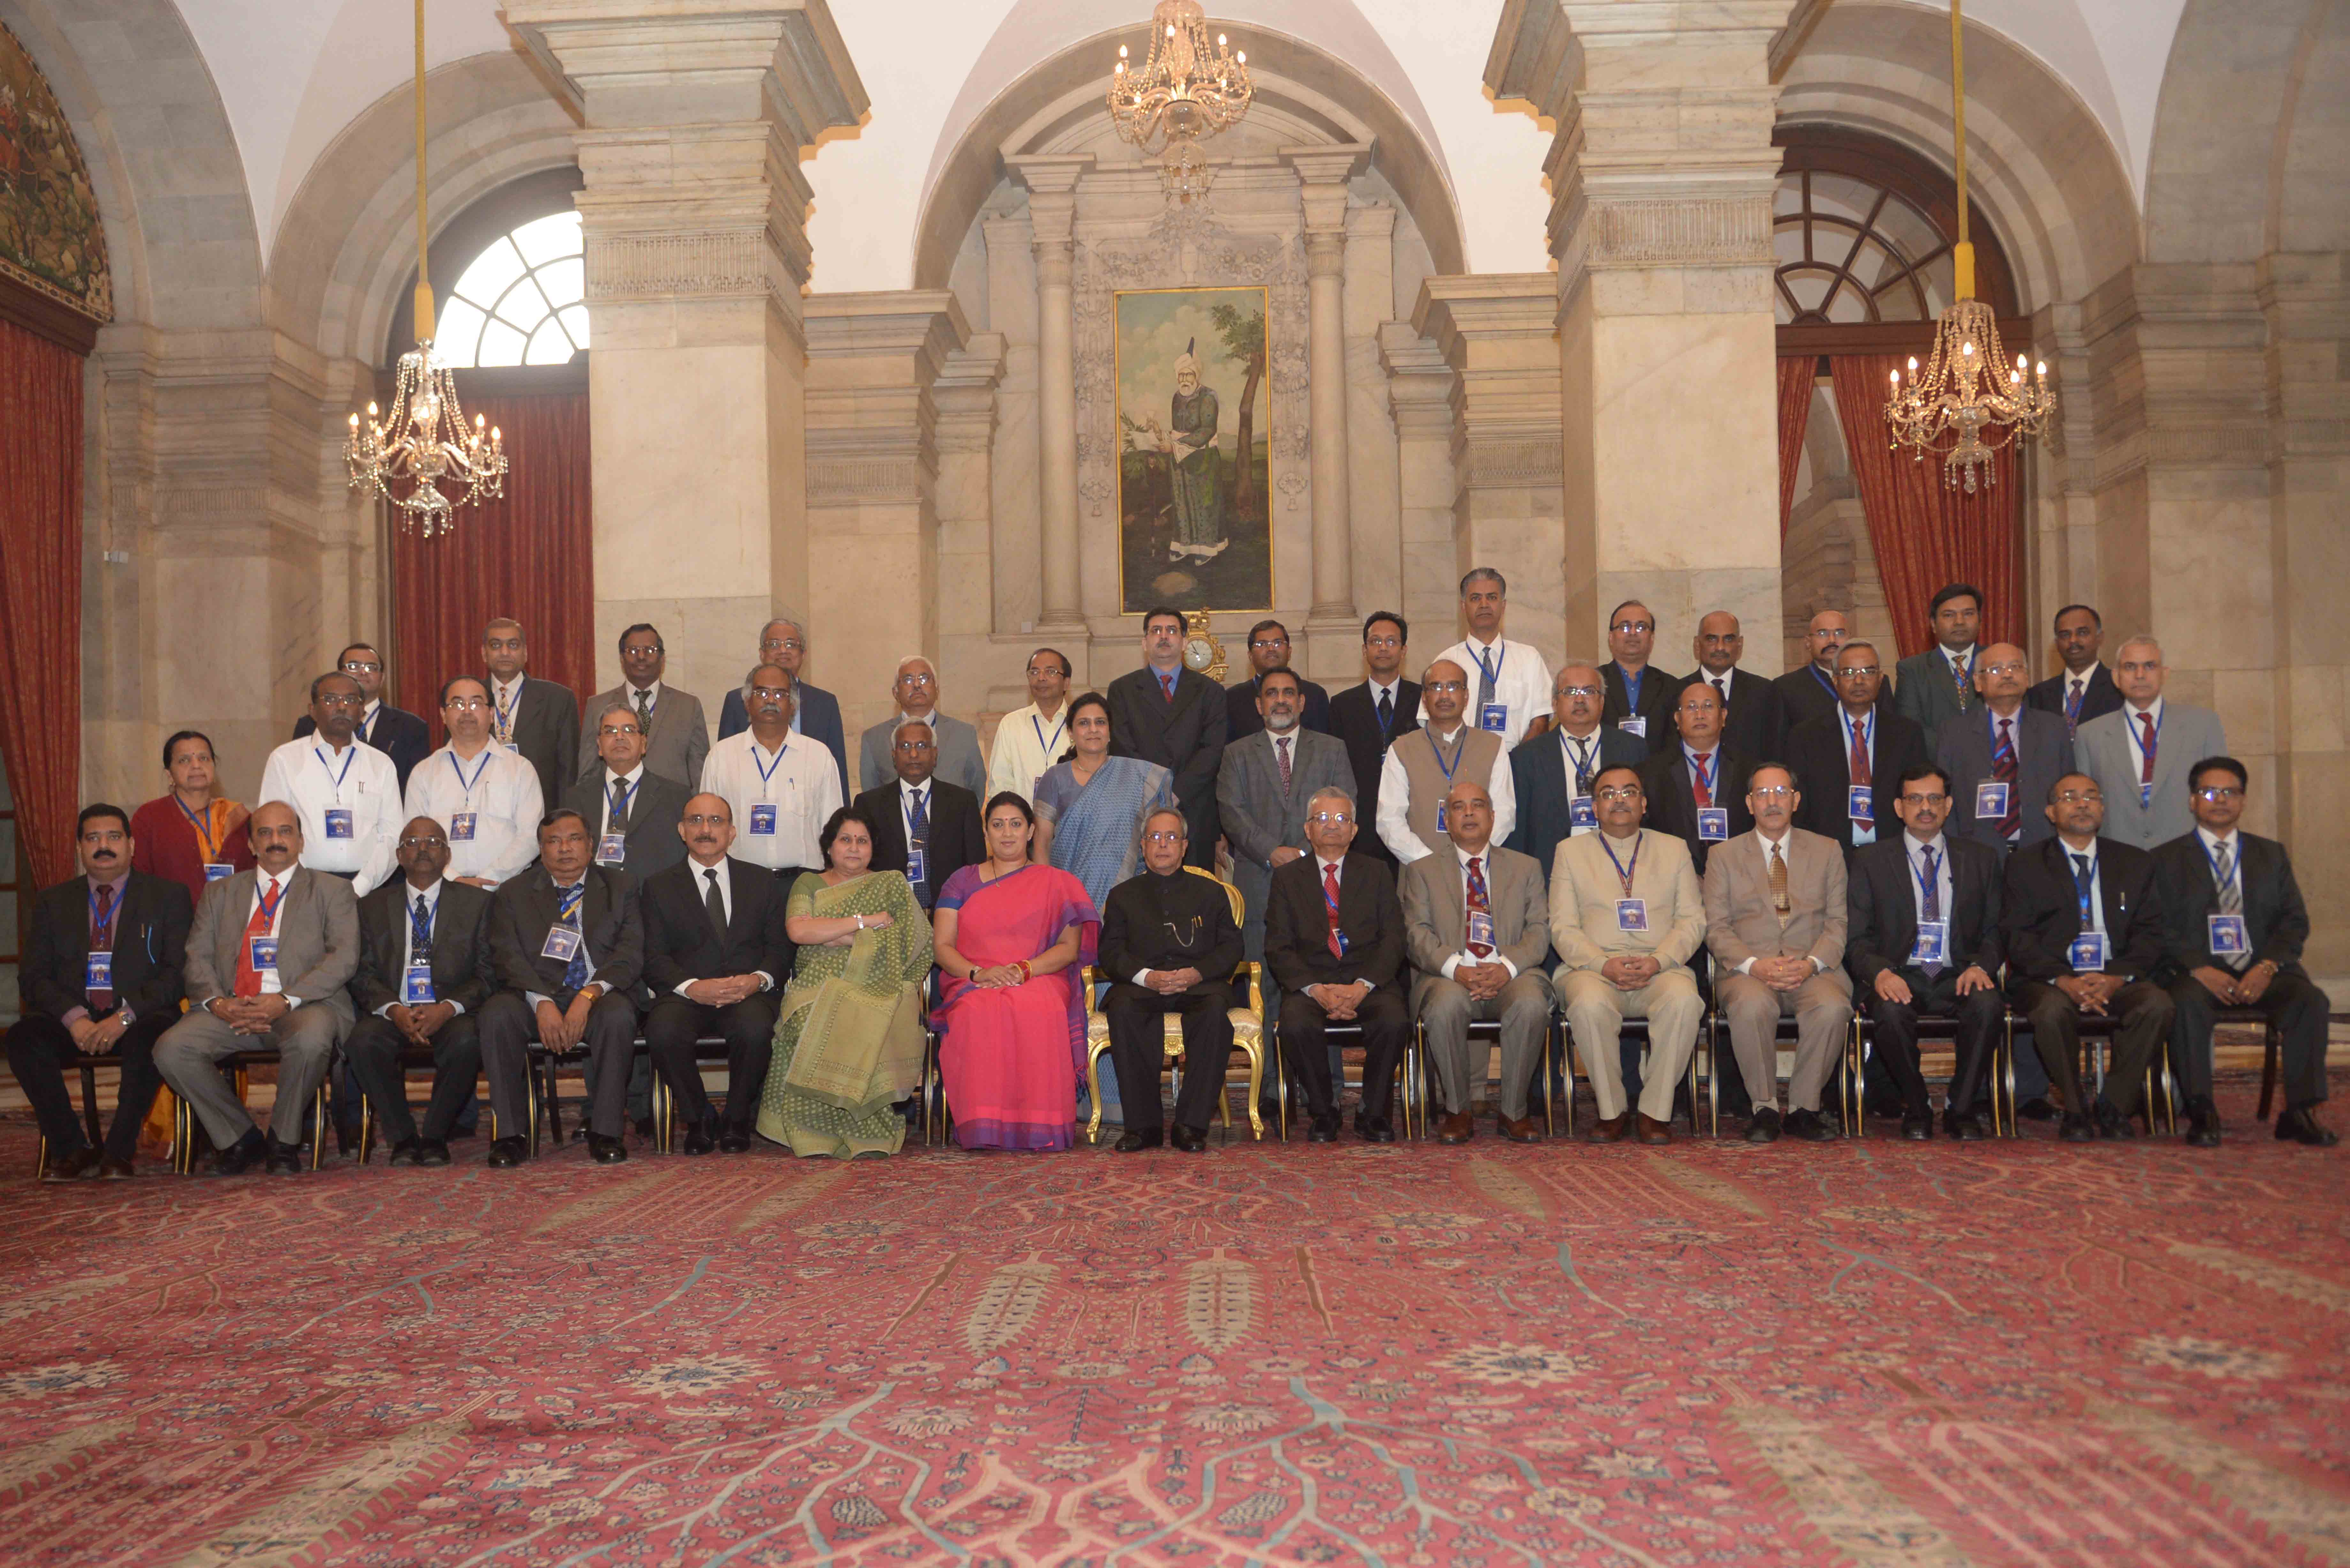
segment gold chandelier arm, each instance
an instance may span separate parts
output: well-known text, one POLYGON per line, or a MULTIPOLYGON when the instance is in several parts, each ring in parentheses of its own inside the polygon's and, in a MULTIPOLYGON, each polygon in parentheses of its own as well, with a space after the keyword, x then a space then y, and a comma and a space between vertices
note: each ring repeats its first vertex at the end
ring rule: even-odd
POLYGON ((413 309, 418 339, 430 340, 435 336, 434 298, 428 275, 426 67, 424 0, 415 0, 415 113, 417 238, 419 264, 413 309))

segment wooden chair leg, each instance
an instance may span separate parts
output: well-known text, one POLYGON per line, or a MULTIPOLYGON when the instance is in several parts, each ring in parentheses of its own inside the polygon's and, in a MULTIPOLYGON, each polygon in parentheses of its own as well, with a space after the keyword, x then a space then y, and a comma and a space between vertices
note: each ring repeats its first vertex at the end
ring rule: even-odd
POLYGON ((2265 1124, 2271 1117, 2272 1108, 2281 1068, 2281 1034, 2274 1022, 2270 1020, 2265 1028, 2262 1085, 2257 1111, 2258 1119, 2265 1124))
POLYGON ((311 1147, 310 1169, 314 1172, 321 1168, 323 1157, 323 1145, 328 1135, 329 1117, 328 1105, 328 1091, 326 1082, 322 1081, 315 1092, 311 1117, 311 1147))

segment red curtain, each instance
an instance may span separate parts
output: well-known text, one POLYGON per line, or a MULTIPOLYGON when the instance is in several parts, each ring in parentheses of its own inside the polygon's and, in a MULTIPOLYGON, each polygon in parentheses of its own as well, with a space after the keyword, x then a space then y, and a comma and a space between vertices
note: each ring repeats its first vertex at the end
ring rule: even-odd
POLYGON ((73 827, 78 807, 80 724, 80 597, 82 583, 83 360, 79 355, 12 323, 0 319, 0 755, 5 757, 33 887, 46 887, 71 877, 77 863, 73 827))
POLYGON ((1831 364, 1839 417, 1901 656, 1920 652, 1930 643, 1929 600, 1938 588, 1950 582, 1972 583, 1985 594, 1981 643, 2022 642, 2021 576, 2017 535, 2017 477, 2012 445, 1997 452, 1990 472, 1996 482, 1971 493, 1947 486, 1940 459, 1930 454, 1921 462, 1892 450, 1884 415, 1891 371, 1903 363, 1898 355, 1834 356, 1831 364))
POLYGON ((501 430, 510 463, 503 501, 459 510, 454 530, 430 540, 395 524, 392 549, 396 649, 392 687, 396 704, 426 717, 439 737, 438 690, 442 680, 461 673, 483 674, 482 635, 487 620, 503 617, 521 622, 528 639, 530 674, 567 685, 583 696, 594 689, 594 628, 588 397, 583 393, 472 399, 468 406, 501 430))
POLYGON ((1787 532, 1815 382, 1816 356, 1781 357, 1777 362, 1777 395, 1780 495, 1783 540, 1787 532))

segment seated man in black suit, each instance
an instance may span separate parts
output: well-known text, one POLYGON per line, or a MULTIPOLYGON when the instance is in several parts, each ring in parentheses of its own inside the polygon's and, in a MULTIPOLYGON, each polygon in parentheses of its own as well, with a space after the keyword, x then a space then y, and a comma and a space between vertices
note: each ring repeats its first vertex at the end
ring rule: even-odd
POLYGON ((1894 792, 1889 784, 1911 768, 1934 761, 1921 726, 1878 702, 1883 679, 1878 651, 1867 641, 1854 639, 1842 645, 1835 673, 1839 703, 1834 711, 1794 726, 1788 734, 1786 761, 1795 770, 1804 801, 1797 826, 1837 841, 1849 857, 1854 848, 1894 836, 1898 824, 1875 805, 1880 794, 1889 802, 1894 792))
POLYGON ((452 857, 445 826, 422 815, 405 824, 395 853, 403 876, 373 890, 359 903, 360 962, 349 986, 359 1017, 344 1045, 349 1065, 390 1145, 390 1165, 447 1166, 450 1162, 448 1139, 461 1112, 472 1104, 481 1065, 477 1014, 496 987, 489 940, 490 891, 443 877, 452 857), (427 1112, 421 1130, 409 1106, 400 1055, 411 1045, 432 1050, 434 1072, 427 1112))
POLYGON ((2000 929, 2001 855, 1985 845, 1944 835, 1951 806, 1949 776, 1929 763, 1905 770, 1891 803, 1906 831, 1856 852, 1848 865, 1847 966, 1875 1023, 1875 1055, 1901 1095, 1903 1137, 1922 1141, 1931 1137, 1930 1106, 1919 1067, 1917 1022, 1920 1013, 1957 1019, 1956 1061, 1944 1122, 1946 1133, 1963 1141, 1979 1141, 1985 1136, 1973 1105, 1983 1084, 1992 1043, 2004 1020, 2004 1002, 1995 979, 2002 962, 2000 929))
POLYGON ((1115 1147, 1119 1153, 1159 1147, 1163 1140, 1159 1076, 1165 1056, 1163 1018, 1170 1011, 1180 1013, 1184 1060, 1170 1140, 1179 1151, 1203 1150, 1209 1118, 1225 1078, 1232 1044, 1231 978, 1243 961, 1243 941, 1224 885, 1185 867, 1189 829, 1181 812, 1162 806, 1143 823, 1142 874, 1114 886, 1105 901, 1098 952, 1101 971, 1112 978, 1104 1002, 1125 1130, 1115 1147))
POLYGON ((559 808, 543 819, 538 831, 540 859, 530 870, 502 884, 495 893, 490 929, 500 989, 483 1007, 478 1033, 498 1129, 487 1159, 492 1168, 511 1168, 525 1158, 530 1120, 527 1047, 535 1041, 557 1054, 586 1046, 593 1096, 588 1137, 591 1157, 601 1165, 625 1161, 624 1113, 638 1014, 644 943, 638 888, 625 872, 591 865, 588 832, 579 814, 559 808))
POLYGON ((689 852, 686 861, 658 873, 644 884, 640 898, 644 932, 644 978, 654 997, 643 1028, 654 1068, 668 1085, 687 1130, 685 1153, 746 1152, 771 1059, 782 986, 789 978, 795 950, 785 926, 788 888, 765 869, 727 856, 736 832, 724 797, 704 792, 690 798, 678 830, 689 852), (729 1075, 723 1123, 710 1104, 694 1055, 694 1042, 703 1036, 722 1036, 727 1044, 729 1075))
POLYGON ((78 852, 83 874, 40 893, 17 970, 22 1015, 5 1033, 5 1055, 49 1145, 44 1179, 57 1183, 100 1174, 111 1180, 131 1177, 139 1132, 162 1081, 152 1058, 155 1042, 180 1016, 184 951, 193 913, 186 887, 174 880, 133 870, 128 812, 100 803, 82 808, 78 824, 78 852), (121 1062, 117 1109, 102 1152, 88 1146, 66 1087, 64 1069, 78 1056, 110 1053, 121 1062))
POLYGON ((1275 870, 1269 888, 1265 961, 1282 990, 1279 1032, 1283 1062, 1302 1087, 1311 1118, 1308 1141, 1336 1142, 1341 1125, 1330 1075, 1325 1026, 1332 1023, 1361 1024, 1367 1052, 1357 1130, 1367 1142, 1394 1142, 1388 1109, 1394 1077, 1410 1029, 1406 988, 1401 982, 1404 940, 1402 910, 1394 883, 1384 864, 1347 851, 1357 831, 1355 803, 1346 793, 1326 787, 1308 802, 1305 832, 1313 850, 1275 870))
POLYGON ((909 720, 894 734, 891 757, 895 779, 858 795, 852 805, 875 826, 871 868, 905 874, 919 903, 926 910, 933 908, 939 888, 959 869, 988 859, 977 798, 968 790, 934 776, 938 755, 935 731, 929 724, 909 720))
POLYGON ((2220 1007, 2258 1008, 2280 1032, 2285 1104, 2273 1136, 2312 1147, 2333 1147, 2339 1138, 2316 1121, 2315 1108, 2326 1099, 2327 995, 2307 978, 2300 960, 2312 925, 2287 852, 2281 843, 2238 830, 2249 775, 2241 763, 2217 755, 2196 762, 2188 774, 2196 828, 2151 852, 2166 923, 2164 973, 2176 1011, 2170 1039, 2173 1067, 2186 1093, 2189 1145, 2216 1147, 2221 1139, 2219 1117, 2211 1097, 2213 1028, 2220 1007))
POLYGON ((2164 1041, 2175 1012, 2171 998, 2152 978, 2164 953, 2164 917, 2148 853, 2098 835, 2105 818, 2105 799, 2094 778, 2072 773, 2056 781, 2045 808, 2058 836, 2013 852, 2007 858, 2002 897, 2002 943, 2013 1005, 2030 1020, 2036 1048, 2063 1099, 2060 1137, 2076 1143, 2134 1136, 2127 1118, 2140 1093, 2147 1065, 2164 1041), (2089 1104, 2080 1078, 2078 1019, 2085 1013, 2119 1019, 2104 1093, 2089 1104))
MULTIPOLYGON (((1291 668, 1292 648, 1289 634, 1280 621, 1266 619, 1251 628, 1248 641, 1250 678, 1225 689, 1228 743, 1237 742, 1264 728, 1258 704, 1261 680, 1268 670, 1291 668)), ((1330 698, 1326 687, 1297 675, 1304 699, 1302 727, 1318 733, 1332 733, 1330 698)))

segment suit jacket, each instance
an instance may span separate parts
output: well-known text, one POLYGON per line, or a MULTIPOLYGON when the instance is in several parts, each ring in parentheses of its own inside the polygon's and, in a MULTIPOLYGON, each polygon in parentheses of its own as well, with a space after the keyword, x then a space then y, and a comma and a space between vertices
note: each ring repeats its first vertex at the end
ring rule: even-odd
POLYGON ((781 990, 790 980, 797 948, 785 930, 789 887, 764 867, 730 857, 728 863, 728 926, 723 940, 710 919, 700 867, 690 860, 665 868, 642 883, 639 897, 643 937, 642 979, 657 999, 685 981, 765 971, 781 990))
MULTIPOLYGON (((1185 866, 1165 879, 1148 870, 1112 887, 1104 902, 1097 960, 1101 972, 1114 982, 1129 982, 1142 970, 1197 968, 1204 981, 1221 983, 1232 980, 1243 963, 1243 938, 1232 914, 1228 890, 1210 873, 1185 866)), ((1235 1006, 1246 1004, 1244 992, 1233 997, 1235 1006)))
POLYGON ((1155 675, 1148 666, 1113 680, 1106 692, 1112 714, 1111 755, 1134 756, 1167 767, 1173 775, 1173 789, 1188 821, 1192 846, 1211 847, 1219 831, 1215 797, 1222 754, 1228 737, 1228 711, 1221 687, 1187 668, 1180 670, 1171 702, 1161 691, 1155 675))
POLYGON ((1849 990, 1849 978, 1842 970, 1848 929, 1848 881, 1844 856, 1833 841, 1798 828, 1790 828, 1783 848, 1792 911, 1783 923, 1774 909, 1769 888, 1768 852, 1758 829, 1719 846, 1703 876, 1703 898, 1708 922, 1707 943, 1714 960, 1724 971, 1734 971, 1750 958, 1806 955, 1849 990))
MULTIPOLYGON (((1711 853, 1721 845, 1700 839, 1694 785, 1685 753, 1676 737, 1669 751, 1651 755, 1640 765, 1639 774, 1646 800, 1645 826, 1678 837, 1689 850, 1698 877, 1705 877, 1711 853)), ((1755 761, 1720 746, 1711 798, 1729 811, 1728 832, 1732 840, 1754 826, 1745 799, 1755 761)))
MULTIPOLYGON (((931 902, 951 875, 964 867, 988 859, 979 797, 971 791, 933 776, 931 780, 924 884, 915 889, 919 899, 927 888, 931 902)), ((853 805, 873 820, 875 842, 871 863, 873 869, 906 873, 910 864, 899 781, 894 777, 886 784, 859 794, 853 805)))
MULTIPOLYGON (((1919 653, 1901 659, 1897 667, 1896 711, 1901 716, 1920 727, 1929 746, 1934 742, 1943 723, 1958 714, 1980 711, 1984 699, 1970 688, 1961 695, 1948 659, 1939 642, 1919 653)), ((1984 650, 1979 642, 1968 655, 1970 673, 1984 650)))
MULTIPOLYGON (((640 883, 656 872, 684 859, 686 852, 678 826, 693 790, 684 784, 659 774, 647 766, 629 804, 629 826, 625 834, 626 856, 621 868, 640 883)), ((574 783, 562 798, 562 807, 577 812, 588 826, 591 843, 599 836, 609 794, 601 764, 574 783)))
MULTIPOLYGON (((1918 930, 1918 883, 1908 857, 1909 836, 1905 830, 1856 851, 1848 863, 1846 966, 1862 991, 1872 991, 1878 973, 1908 968, 1918 930)), ((2002 853, 1978 842, 1944 833, 1951 889, 1950 907, 1943 911, 1949 927, 1945 961, 1953 971, 1975 965, 1996 981, 2004 957, 2001 929, 2002 879, 2002 853)))
MULTIPOLYGON (((2074 744, 2061 714, 2052 715, 2026 705, 2017 712, 2012 732, 2019 753, 2015 796, 2020 814, 2020 845, 2034 844, 2056 835, 2043 808, 2056 780, 2074 770, 2074 744)), ((1953 804, 1946 832, 2007 852, 2009 845, 1999 834, 1997 821, 1981 821, 1974 815, 1976 785, 1991 779, 1991 738, 1996 721, 1987 707, 1980 707, 1964 722, 1946 724, 1938 741, 1936 762, 1950 774, 1953 804)))
MULTIPOLYGON (((1785 713, 1785 732, 1790 735, 1798 725, 1814 719, 1833 715, 1840 707, 1839 696, 1814 673, 1815 667, 1808 662, 1804 666, 1782 674, 1773 681, 1781 695, 1785 713)), ((1889 678, 1881 684, 1875 709, 1881 715, 1893 708, 1894 684, 1889 678)))
MULTIPOLYGON (((2124 700, 2108 670, 2101 661, 2094 665, 2085 688, 2076 725, 2120 709, 2124 700)), ((2071 678, 2068 671, 2032 685, 2026 692, 2025 701, 2029 707, 2056 715, 2060 720, 2064 717, 2065 690, 2071 678)))
POLYGON ((1622 877, 1600 833, 1562 842, 1554 858, 1548 894, 1552 943, 1565 971, 1599 970, 1611 956, 1627 953, 1653 955, 1666 969, 1690 965, 1704 945, 1707 915, 1699 877, 1687 846, 1677 837, 1652 828, 1641 828, 1637 848, 1613 847, 1632 870, 1632 896, 1644 899, 1648 929, 1643 933, 1624 932, 1617 924, 1617 902, 1626 896, 1622 877))
MULTIPOLYGON (((1547 879, 1557 845, 1572 836, 1571 790, 1567 757, 1559 730, 1555 729, 1513 747, 1509 757, 1516 802, 1516 818, 1507 847, 1532 857, 1547 879)), ((1594 757, 1593 774, 1608 767, 1640 767, 1648 753, 1640 738, 1604 723, 1595 733, 1598 742, 1594 757)))
MULTIPOLYGON (((1257 679, 1253 676, 1225 689, 1228 744, 1264 728, 1256 703, 1258 693, 1257 679)), ((1331 733, 1330 696, 1325 687, 1299 677, 1305 701, 1301 725, 1305 729, 1325 735, 1331 733)))
MULTIPOLYGON (((1399 881, 1407 959, 1419 978, 1440 975, 1444 961, 1466 949, 1466 878, 1457 847, 1448 841, 1443 847, 1405 867, 1399 881)), ((1520 973, 1539 973, 1552 948, 1545 887, 1541 869, 1525 855, 1497 845, 1487 849, 1484 868, 1498 956, 1520 973)))
MULTIPOLYGON (((698 780, 711 743, 701 700, 663 681, 658 702, 654 705, 644 763, 648 771, 671 779, 698 780)), ((574 781, 598 764, 597 728, 603 712, 614 705, 634 711, 633 694, 624 680, 619 686, 590 697, 585 706, 574 781)))
MULTIPOLYGON (((193 915, 187 888, 177 880, 132 870, 121 883, 115 906, 111 973, 116 1007, 128 1006, 135 1018, 177 1009, 182 994, 185 950, 193 915)), ((88 1007, 86 988, 90 907, 88 879, 80 875, 42 891, 36 901, 18 968, 18 986, 24 1012, 62 1022, 67 1012, 88 1007)))
POLYGON ((1405 951, 1404 918, 1392 877, 1382 862, 1350 851, 1339 865, 1339 920, 1347 950, 1343 958, 1330 953, 1319 857, 1308 853, 1273 873, 1268 898, 1264 961, 1282 991, 1302 992, 1316 983, 1351 984, 1359 980, 1388 988, 1399 984, 1405 951))
POLYGON ((2188 787, 2189 770, 2200 759, 2226 753, 2226 739, 2220 717, 2210 710, 2165 700, 2158 725, 2155 776, 2150 802, 2141 805, 2139 759, 2127 730, 2132 716, 2126 706, 2078 727, 2074 747, 2078 767, 2096 781, 2106 799, 2104 836, 2147 851, 2191 831, 2194 826, 2188 787))
MULTIPOLYGON (((501 884, 494 893, 490 933, 499 984, 504 991, 538 993, 567 1011, 577 992, 565 982, 567 962, 542 955, 547 933, 554 925, 559 903, 557 890, 543 864, 536 864, 525 873, 501 884)), ((592 980, 614 992, 636 996, 643 976, 644 936, 638 884, 626 872, 590 865, 585 872, 587 888, 579 913, 587 957, 593 969, 592 980)))
POLYGON ((1353 848, 1394 866, 1394 857, 1375 832, 1382 763, 1388 745, 1396 738, 1419 726, 1420 687, 1415 680, 1399 680, 1394 695, 1394 715, 1391 728, 1382 733, 1369 682, 1342 690, 1329 698, 1328 732, 1345 744, 1353 772, 1355 795, 1361 821, 1353 848))
MULTIPOLYGON (((403 794, 411 772, 434 750, 429 725, 422 717, 394 708, 387 702, 380 705, 364 742, 386 753, 392 760, 403 794)), ((292 735, 297 739, 315 733, 315 722, 307 713, 297 721, 292 735)))
MULTIPOLYGON (((827 747, 833 754, 840 774, 842 799, 851 798, 843 720, 837 697, 827 691, 801 681, 795 686, 798 733, 827 747)), ((741 688, 730 689, 723 702, 718 739, 723 740, 749 729, 748 717, 741 688)))
MULTIPOLYGON (((1774 680, 1735 668, 1730 676, 1729 701, 1721 739, 1724 746, 1757 761, 1780 760, 1789 722, 1784 696, 1774 680)), ((1681 682, 1681 690, 1711 679, 1701 666, 1681 682)))
MULTIPOLYGON (((277 918, 281 989, 309 1005, 328 1006, 338 1018, 344 1033, 356 1018, 347 987, 357 971, 360 956, 357 898, 347 880, 297 866, 287 882, 277 918)), ((192 1007, 234 993, 238 959, 254 901, 258 871, 244 871, 209 885, 196 906, 186 947, 186 996, 192 1007)))
MULTIPOLYGON (((2312 926, 2287 851, 2281 843, 2241 831, 2236 835, 2240 850, 2242 906, 2248 946, 2247 961, 2273 961, 2281 972, 2303 973, 2300 960, 2312 926)), ((2199 833, 2190 833, 2158 847, 2150 855, 2166 929, 2161 973, 2173 980, 2198 967, 2230 968, 2210 951, 2208 917, 2220 911, 2213 867, 2199 833)))
MULTIPOLYGON (((1835 840, 1850 852, 1854 846, 1849 808, 1850 767, 1840 709, 1795 727, 1787 739, 1784 760, 1794 770, 1803 799, 1796 816, 1797 825, 1808 831, 1835 840)), ((1927 732, 1898 712, 1887 712, 1881 704, 1875 711, 1871 768, 1876 833, 1881 840, 1902 831, 1891 804, 1898 794, 1897 782, 1903 770, 1932 761, 1927 732)))
MULTIPOLYGON (((477 1012, 498 989, 490 940, 491 890, 445 879, 440 885, 432 924, 432 970, 436 999, 458 1003, 466 1012, 477 1012)), ((385 1005, 400 1002, 413 894, 403 876, 381 885, 359 902, 360 960, 349 986, 359 1013, 370 1015, 385 1005)))
POLYGON ((543 802, 559 800, 585 769, 575 764, 579 750, 579 710, 576 695, 567 687, 525 674, 515 704, 511 732, 513 748, 534 765, 540 777, 543 802))
POLYGON ((1258 873, 1259 893, 1274 850, 1284 846, 1305 850, 1305 822, 1306 802, 1321 788, 1335 787, 1354 794, 1352 768, 1344 744, 1330 735, 1294 730, 1291 783, 1284 791, 1273 734, 1261 729, 1254 733, 1227 742, 1222 754, 1216 794, 1220 826, 1231 846, 1236 872, 1247 867, 1258 873))
MULTIPOLYGON (((2078 895, 2065 845, 2059 836, 2012 853, 2007 858, 2002 883, 2002 944, 2012 989, 2026 980, 2048 981, 2073 973, 2068 947, 2081 932, 2078 895)), ((2104 971, 2131 978, 2149 978, 2162 962, 2166 924, 2150 854, 2114 839, 2101 837, 2097 843, 2099 890, 2109 957, 2104 971)))
POLYGON ((1647 721, 1644 739, 1652 753, 1673 742, 1677 735, 1672 718, 1686 678, 1665 671, 1652 663, 1645 668, 1641 681, 1640 702, 1637 711, 1630 705, 1622 666, 1612 659, 1599 667, 1607 691, 1601 722, 1607 727, 1617 727, 1622 720, 1636 713, 1647 721))
MULTIPOLYGON (((945 714, 933 712, 937 757, 933 777, 954 784, 981 799, 986 794, 986 764, 979 748, 977 732, 971 723, 945 714)), ((895 732, 905 720, 894 715, 864 730, 860 739, 858 794, 897 782, 893 753, 895 732)))

